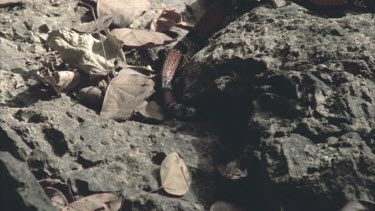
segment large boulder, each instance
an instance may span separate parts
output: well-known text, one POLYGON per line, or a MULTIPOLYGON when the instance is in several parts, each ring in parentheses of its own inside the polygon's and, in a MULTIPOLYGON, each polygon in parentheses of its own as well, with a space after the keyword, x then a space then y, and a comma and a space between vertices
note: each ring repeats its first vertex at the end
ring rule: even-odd
POLYGON ((317 15, 296 4, 289 4, 284 7, 276 9, 261 6, 247 13, 214 35, 207 46, 195 55, 192 60, 180 73, 176 81, 181 101, 193 104, 202 110, 229 113, 233 116, 247 116, 247 145, 245 153, 250 160, 250 172, 259 175, 257 179, 266 192, 270 193, 286 210, 336 210, 349 200, 375 201, 375 69, 375 22, 373 14, 354 14, 350 13, 338 18, 328 18, 317 15))

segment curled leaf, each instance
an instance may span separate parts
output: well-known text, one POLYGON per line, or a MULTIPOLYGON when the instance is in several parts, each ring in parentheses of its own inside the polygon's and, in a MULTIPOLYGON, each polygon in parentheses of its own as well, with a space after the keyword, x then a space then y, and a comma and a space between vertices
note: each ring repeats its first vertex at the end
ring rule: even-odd
POLYGON ((119 29, 115 29, 110 32, 119 39, 123 41, 125 47, 133 48, 152 47, 172 42, 174 40, 173 39, 166 35, 162 33, 150 31, 133 29, 126 28, 123 28, 119 29))
POLYGON ((175 26, 182 21, 182 16, 178 13, 172 10, 164 10, 160 12, 159 12, 152 21, 150 25, 150 30, 160 32, 165 32, 171 30, 169 29, 175 26))
POLYGON ((178 196, 181 196, 185 194, 189 191, 191 181, 189 173, 186 165, 177 152, 173 152, 167 156, 163 161, 161 165, 160 170, 161 183, 163 188, 167 193, 178 196))
POLYGON ((53 72, 47 71, 41 72, 40 70, 37 74, 38 79, 43 83, 50 86, 54 89, 57 94, 59 94, 62 92, 67 92, 72 90, 77 87, 80 81, 80 76, 79 72, 69 71, 61 71, 53 72))
POLYGON ((50 187, 45 187, 47 188, 44 188, 46 194, 50 199, 53 206, 60 210, 67 206, 68 204, 68 202, 65 196, 58 190, 54 188, 50 187))
POLYGON ((47 42, 51 48, 59 52, 63 61, 77 68, 90 76, 90 78, 94 78, 98 76, 102 76, 107 74, 107 69, 109 70, 114 68, 114 61, 121 51, 122 43, 116 39, 113 39, 113 37, 109 37, 105 39, 103 44, 98 40, 88 34, 79 34, 73 31, 69 30, 65 28, 60 28, 62 29, 55 30, 50 33, 49 34, 47 42), (104 44, 104 50, 102 49, 104 44), (104 55, 104 51, 107 53, 104 55))
POLYGON ((99 17, 108 15, 113 17, 113 23, 121 27, 127 27, 133 22, 135 18, 139 17, 143 12, 147 11, 150 7, 150 2, 147 0, 98 0, 97 5, 97 12, 99 17))

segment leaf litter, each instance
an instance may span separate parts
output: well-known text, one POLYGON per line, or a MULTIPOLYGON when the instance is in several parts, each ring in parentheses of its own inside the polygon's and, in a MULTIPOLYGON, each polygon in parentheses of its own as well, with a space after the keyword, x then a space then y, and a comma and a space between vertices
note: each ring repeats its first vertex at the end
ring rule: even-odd
POLYGON ((144 12, 148 10, 152 4, 147 0, 98 0, 97 5, 97 13, 99 18, 103 16, 109 15, 109 16, 113 17, 113 23, 120 27, 127 27, 138 17, 144 12))
POLYGON ((111 80, 108 87, 105 95, 102 109, 100 115, 106 118, 113 119, 119 121, 124 121, 130 118, 133 114, 141 109, 141 106, 145 100, 151 96, 154 92, 154 84, 153 80, 149 77, 138 74, 130 74, 123 71, 120 71, 117 77, 111 80))
POLYGON ((173 42, 173 39, 165 34, 157 32, 137 29, 124 28, 120 28, 118 29, 114 29, 111 31, 111 35, 112 34, 118 38, 118 39, 123 41, 125 47, 130 48, 148 48, 173 42))
POLYGON ((164 159, 161 165, 160 169, 160 173, 161 183, 164 190, 168 193, 172 195, 179 196, 186 194, 189 190, 191 181, 189 172, 185 163, 177 152, 172 152, 164 159))
MULTIPOLYGON (((81 87, 73 93, 81 101, 93 104, 102 105, 100 115, 106 118, 122 121, 128 120, 137 111, 145 117, 162 121, 165 119, 162 107, 156 102, 147 100, 154 92, 153 70, 149 68, 128 65, 117 73, 112 74, 110 79, 108 70, 115 71, 115 61, 125 62, 123 47, 127 49, 148 48, 171 43, 173 39, 162 32, 166 32, 175 26, 191 28, 189 24, 183 22, 180 14, 172 10, 164 9, 155 16, 150 25, 150 30, 125 28, 150 7, 149 0, 97 0, 97 7, 98 20, 92 13, 95 21, 80 24, 73 29, 78 32, 63 28, 50 32, 46 40, 49 46, 60 54, 62 60, 71 66, 77 68, 79 72, 71 71, 39 72, 38 77, 42 82, 52 87, 56 93, 68 92, 81 87), (101 89, 99 84, 82 88, 79 84, 81 74, 88 75, 92 81, 102 77, 108 77, 110 83, 101 89), (120 27, 110 31, 109 27, 112 23, 120 27), (96 39, 91 33, 97 33, 100 39, 96 39), (105 36, 99 32, 105 31, 105 36)), ((119 210, 122 205, 122 197, 112 193, 102 193, 84 197, 69 204, 63 193, 49 186, 46 190, 54 206, 60 210, 78 210, 82 211, 103 210, 119 210)), ((160 168, 160 175, 162 187, 167 193, 177 196, 182 196, 190 190, 191 179, 187 166, 179 154, 174 151, 164 159, 160 168)), ((247 176, 247 171, 239 171, 236 163, 230 163, 220 171, 226 178, 235 179, 247 176)), ((217 202, 211 207, 211 211, 225 210, 240 211, 233 206, 225 202, 217 202)), ((23 1, 0 0, 0 7, 14 2, 18 3, 23 1)))
POLYGON ((165 9, 161 11, 155 16, 150 25, 150 30, 158 32, 164 32, 169 31, 172 27, 176 26, 180 23, 182 22, 182 16, 178 13, 173 10, 172 10, 165 9))

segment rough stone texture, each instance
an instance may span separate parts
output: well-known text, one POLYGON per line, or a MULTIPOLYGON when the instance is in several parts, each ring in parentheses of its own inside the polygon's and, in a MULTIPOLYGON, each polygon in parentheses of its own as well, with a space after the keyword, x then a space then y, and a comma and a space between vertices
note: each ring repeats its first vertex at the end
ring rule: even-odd
POLYGON ((49 199, 46 195, 33 175, 26 164, 14 158, 10 153, 6 152, 0 152, 0 173, 1 171, 0 180, 0 203, 2 204, 1 209, 3 210, 48 211, 55 210, 51 204, 49 199))
POLYGON ((247 138, 248 146, 245 153, 252 164, 249 171, 260 176, 256 179, 264 185, 264 190, 286 210, 336 210, 348 200, 363 200, 375 203, 375 45, 375 21, 374 14, 350 14, 337 18, 326 18, 318 16, 295 4, 291 4, 275 10, 262 6, 249 12, 214 35, 208 46, 201 50, 183 70, 176 81, 176 86, 180 88, 181 99, 209 112, 213 110, 238 115, 238 107, 251 114, 247 116, 247 138))
MULTIPOLYGON (((50 30, 60 27, 72 28, 88 10, 79 6, 75 12, 77 0, 62 1, 60 6, 54 7, 46 0, 27 1, 23 6, 1 8, 0 43, 0 150, 10 152, 13 156, 27 164, 15 166, 15 171, 28 167, 38 180, 48 181, 58 187, 65 183, 63 192, 70 189, 75 199, 94 193, 103 192, 112 192, 121 193, 125 199, 123 210, 206 210, 214 201, 216 182, 213 178, 217 174, 214 163, 214 155, 219 139, 213 129, 201 123, 184 123, 172 120, 161 124, 146 124, 133 121, 118 123, 101 117, 93 110, 89 109, 67 95, 57 96, 36 80, 35 71, 44 65, 37 57, 43 57, 46 53, 43 40, 46 24, 50 30), (188 166, 192 179, 191 191, 183 197, 172 197, 163 192, 160 188, 159 167, 165 156, 174 151, 179 152, 188 166)), ((35 191, 39 191, 40 188, 34 179, 35 191)), ((43 210, 42 203, 37 210, 43 210)), ((4 171, 0 171, 1 179, 4 171)), ((192 1, 185 1, 195 5, 192 1)), ((153 6, 158 1, 153 1, 153 6)))

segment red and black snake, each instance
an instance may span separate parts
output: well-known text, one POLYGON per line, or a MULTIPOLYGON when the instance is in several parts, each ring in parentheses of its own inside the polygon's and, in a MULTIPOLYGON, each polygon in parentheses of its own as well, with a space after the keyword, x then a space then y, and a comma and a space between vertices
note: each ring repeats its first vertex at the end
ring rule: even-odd
MULTIPOLYGON (((271 0, 215 0, 207 10, 205 14, 191 31, 171 49, 167 50, 166 57, 161 72, 163 99, 166 110, 173 116, 179 119, 188 119, 193 118, 196 114, 196 109, 192 107, 188 107, 177 102, 173 92, 172 81, 176 71, 184 55, 190 57, 203 47, 205 41, 218 29, 219 29, 226 17, 238 9, 243 9, 263 1, 273 1, 271 0)), ((318 7, 328 7, 332 8, 344 6, 362 7, 371 11, 375 11, 375 0, 309 0, 310 3, 318 7)), ((296 2, 306 0, 293 0, 296 2)))

